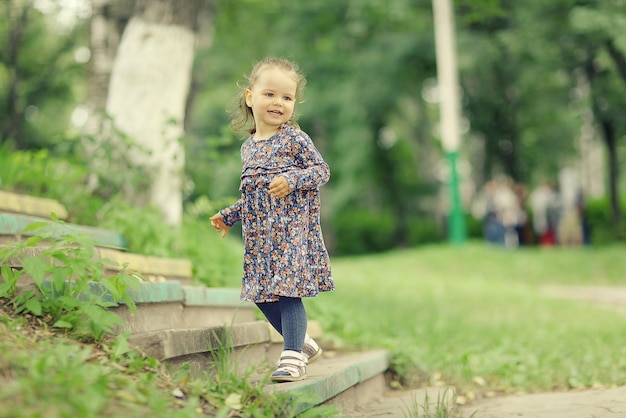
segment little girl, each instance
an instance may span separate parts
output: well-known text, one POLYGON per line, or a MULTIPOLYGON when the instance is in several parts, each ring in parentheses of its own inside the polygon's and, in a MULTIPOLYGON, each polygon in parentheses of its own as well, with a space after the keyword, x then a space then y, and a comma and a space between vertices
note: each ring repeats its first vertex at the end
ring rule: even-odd
POLYGON ((232 225, 241 220, 244 245, 244 260, 241 299, 253 302, 258 306, 269 322, 283 337, 284 345, 277 368, 270 377, 276 382, 287 382, 305 379, 307 364, 320 356, 322 349, 307 335, 307 315, 301 298, 317 296, 319 292, 332 291, 334 287, 328 254, 324 243, 320 222, 320 196, 319 187, 329 180, 330 170, 308 135, 299 128, 295 120, 294 108, 302 93, 306 80, 294 63, 283 59, 266 58, 255 65, 244 88, 239 92, 237 107, 231 123, 238 130, 251 125, 248 131, 251 135, 241 146, 242 171, 240 187, 241 199, 211 217, 212 226, 224 237, 232 225))

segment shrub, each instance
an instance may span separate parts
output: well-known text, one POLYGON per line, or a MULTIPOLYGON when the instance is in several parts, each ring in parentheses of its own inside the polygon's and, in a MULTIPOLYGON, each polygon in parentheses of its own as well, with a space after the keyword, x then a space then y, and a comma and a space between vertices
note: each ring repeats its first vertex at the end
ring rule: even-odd
POLYGON ((0 148, 0 186, 5 189, 55 199, 71 209, 71 215, 75 222, 80 222, 90 225, 94 225, 96 212, 102 204, 101 200, 89 194, 85 187, 79 187, 84 184, 88 174, 84 164, 72 162, 69 158, 57 158, 51 155, 48 150, 26 151, 16 151, 5 146, 0 148))
POLYGON ((333 220, 333 227, 335 236, 334 251, 337 255, 358 254, 362 254, 390 249, 394 246, 394 223, 391 215, 383 213, 375 213, 361 209, 354 209, 340 213, 333 220))
POLYGON ((408 245, 413 246, 433 243, 440 242, 444 238, 440 227, 433 219, 425 218, 415 218, 409 222, 407 234, 408 236, 408 245))
MULTIPOLYGON (((621 224, 616 227, 611 219, 611 211, 609 199, 607 198, 588 201, 585 210, 585 216, 591 235, 591 243, 599 245, 626 241, 626 220, 622 220, 621 224)), ((626 217, 626 200, 622 200, 620 205, 623 217, 626 217)))
POLYGON ((440 242, 443 238, 441 229, 435 221, 429 218, 416 216, 408 220, 404 233, 405 242, 396 242, 397 227, 396 218, 388 211, 377 213, 362 209, 352 209, 335 216, 333 220, 333 227, 335 236, 333 252, 337 255, 349 255, 364 254, 389 250, 400 246, 415 246, 429 243, 440 242))

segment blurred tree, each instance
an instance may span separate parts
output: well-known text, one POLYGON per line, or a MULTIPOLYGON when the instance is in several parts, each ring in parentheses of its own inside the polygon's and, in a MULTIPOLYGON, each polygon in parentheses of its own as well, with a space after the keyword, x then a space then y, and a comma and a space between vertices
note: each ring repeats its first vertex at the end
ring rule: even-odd
POLYGON ((576 135, 576 116, 569 107, 572 81, 563 67, 564 57, 568 50, 562 39, 568 15, 562 13, 563 8, 567 9, 567 2, 536 2, 531 5, 501 0, 498 10, 490 9, 491 13, 482 15, 466 5, 461 8, 460 47, 461 77, 471 132, 484 142, 484 161, 478 182, 482 183, 498 173, 504 173, 519 182, 533 183, 545 176, 556 178, 559 168, 574 152, 574 139, 576 135))
POLYGON ((114 127, 133 141, 134 148, 130 150, 130 160, 138 167, 148 167, 152 174, 147 189, 136 187, 126 193, 126 199, 136 204, 152 204, 160 209, 167 223, 178 224, 182 221, 183 175, 185 160, 182 139, 186 104, 194 55, 194 50, 202 0, 136 0, 130 19, 123 32, 112 69, 105 112, 111 117, 114 127))
MULTIPOLYGON (((305 102, 299 105, 301 126, 310 133, 332 167, 332 180, 323 190, 329 239, 347 251, 369 241, 376 250, 412 242, 436 214, 442 154, 437 138, 436 80, 431 0, 369 0, 357 2, 268 0, 158 1, 92 0, 90 77, 83 76, 85 25, 55 26, 52 16, 34 7, 48 2, 0 0, 4 20, 0 19, 0 83, 0 140, 22 148, 51 147, 68 137, 68 121, 79 96, 85 95, 85 106, 94 115, 105 117, 85 130, 97 140, 95 150, 108 155, 100 171, 117 177, 106 186, 108 197, 127 187, 129 201, 160 204, 169 222, 179 218, 183 168, 193 183, 189 201, 207 193, 214 200, 237 194, 239 178, 239 136, 230 130, 225 110, 254 62, 267 55, 282 55, 299 63, 309 78, 305 102), (187 132, 184 155, 180 137, 187 132), (197 34, 201 23, 209 30, 197 34)), ((609 156, 609 174, 613 219, 618 219, 620 143, 626 130, 618 109, 624 108, 626 60, 623 3, 588 0, 545 0, 528 3, 505 0, 456 0, 459 63, 467 130, 460 151, 471 160, 478 184, 500 171, 531 185, 544 177, 555 177, 558 168, 575 160, 582 110, 592 109, 609 156), (578 86, 583 73, 589 81, 589 96, 581 99, 578 86)))
POLYGON ((620 174, 619 165, 618 142, 626 139, 626 121, 623 116, 623 110, 626 106, 626 33, 623 29, 626 25, 626 5, 622 2, 585 1, 574 7, 570 15, 573 34, 580 45, 576 63, 578 68, 583 68, 591 88, 591 107, 607 150, 608 159, 609 198, 611 209, 611 219, 615 227, 622 222, 623 217, 619 194, 619 180, 620 174))
POLYGON ((122 35, 134 7, 134 0, 91 0, 91 16, 89 22, 89 44, 91 53, 87 81, 87 93, 85 101, 85 105, 90 113, 90 118, 84 132, 89 135, 94 134, 101 129, 102 115, 105 109, 111 73, 114 61, 122 35))
POLYGON ((84 41, 84 26, 79 21, 71 25, 64 25, 56 22, 54 13, 45 14, 35 7, 35 1, 1 0, 0 11, 4 16, 0 21, 0 41, 4 46, 0 51, 0 142, 22 149, 48 147, 58 143, 65 139, 70 120, 70 115, 81 91, 81 79, 84 75, 82 63, 75 54, 84 41))

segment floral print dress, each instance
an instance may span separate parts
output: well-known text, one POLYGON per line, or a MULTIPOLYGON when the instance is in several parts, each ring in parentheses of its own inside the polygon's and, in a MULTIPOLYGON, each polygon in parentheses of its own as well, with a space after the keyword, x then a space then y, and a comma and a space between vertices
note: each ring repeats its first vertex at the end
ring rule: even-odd
POLYGON ((226 225, 231 226, 241 220, 244 245, 244 258, 241 299, 257 303, 277 301, 279 296, 296 297, 315 297, 319 292, 332 291, 334 287, 329 258, 324 242, 320 222, 320 196, 319 187, 327 182, 330 176, 329 167, 306 133, 285 123, 275 135, 267 139, 255 141, 251 136, 241 146, 242 171, 240 191, 242 196, 236 203, 220 212, 226 225), (284 176, 288 181, 291 191, 285 198, 270 197, 269 184, 278 175, 284 176))

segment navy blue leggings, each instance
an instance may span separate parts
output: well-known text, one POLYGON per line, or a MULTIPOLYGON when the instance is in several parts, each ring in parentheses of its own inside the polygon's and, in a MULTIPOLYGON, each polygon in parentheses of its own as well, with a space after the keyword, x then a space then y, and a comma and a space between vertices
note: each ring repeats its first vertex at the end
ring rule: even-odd
POLYGON ((305 309, 301 299, 281 296, 277 302, 258 303, 256 304, 265 316, 271 325, 283 336, 284 342, 284 350, 291 350, 301 352, 303 347, 307 326, 307 318, 305 309))

